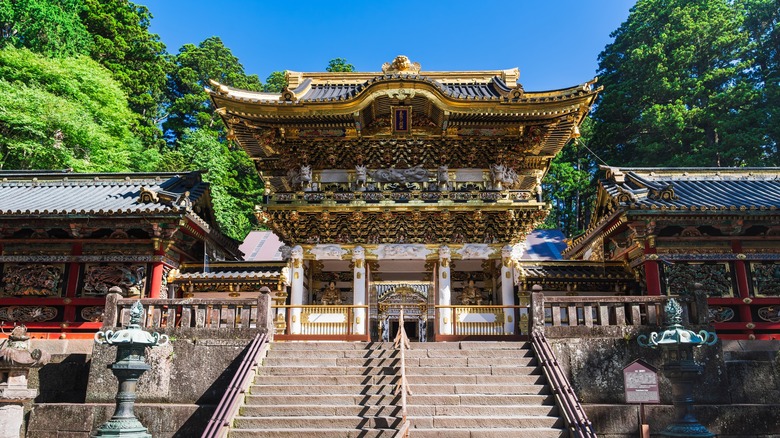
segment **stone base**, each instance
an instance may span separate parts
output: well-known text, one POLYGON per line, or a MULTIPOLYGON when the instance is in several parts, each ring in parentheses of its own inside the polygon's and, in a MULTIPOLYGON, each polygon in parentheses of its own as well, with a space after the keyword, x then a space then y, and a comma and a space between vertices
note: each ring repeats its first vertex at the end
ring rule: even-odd
POLYGON ((22 430, 22 426, 24 421, 24 410, 22 405, 5 405, 0 407, 0 438, 20 438, 22 430))
MULTIPOLYGON (((30 414, 26 438, 66 437, 71 438, 90 438, 93 432, 112 417, 116 404, 35 404, 30 414)), ((134 409, 136 415, 149 434, 155 438, 190 437, 200 436, 214 410, 214 406, 201 406, 185 404, 137 404, 134 409)), ((113 435, 123 437, 128 435, 113 435)))

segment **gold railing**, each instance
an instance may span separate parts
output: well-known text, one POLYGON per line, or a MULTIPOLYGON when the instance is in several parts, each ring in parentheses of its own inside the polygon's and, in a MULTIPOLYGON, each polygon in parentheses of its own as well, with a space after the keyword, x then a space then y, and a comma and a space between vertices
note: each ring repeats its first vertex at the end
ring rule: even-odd
POLYGON ((406 375, 405 358, 405 350, 410 349, 409 340, 404 327, 404 308, 402 306, 399 312, 399 326, 397 335, 394 341, 394 348, 400 352, 400 372, 401 376, 396 387, 396 394, 400 389, 401 395, 402 425, 396 436, 399 437, 408 437, 410 423, 407 418, 407 396, 412 394, 409 388, 406 375))
POLYGON ((296 337, 302 337, 315 338, 319 337, 330 338, 358 336, 368 336, 368 326, 367 321, 368 305, 274 305, 273 309, 277 319, 277 335, 296 337), (278 324, 283 320, 284 324, 278 324))
POLYGON ((486 305, 436 305, 437 321, 441 320, 441 313, 446 312, 452 319, 452 335, 459 336, 503 336, 520 334, 517 322, 518 306, 486 305), (512 326, 512 330, 506 329, 512 326))

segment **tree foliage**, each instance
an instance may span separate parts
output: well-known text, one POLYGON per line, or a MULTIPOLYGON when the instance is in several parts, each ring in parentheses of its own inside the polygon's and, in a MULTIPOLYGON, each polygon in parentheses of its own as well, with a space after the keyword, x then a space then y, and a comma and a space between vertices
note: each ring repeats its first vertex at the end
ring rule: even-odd
POLYGON ((755 49, 756 39, 745 26, 745 17, 751 15, 750 6, 771 3, 767 1, 704 0, 695 2, 684 0, 639 0, 632 9, 628 19, 612 35, 615 39, 599 56, 599 73, 604 89, 593 115, 595 120, 593 148, 612 165, 666 166, 764 165, 777 162, 776 140, 767 137, 765 111, 761 108, 765 89, 752 78, 756 59, 755 49))
POLYGON ((550 203, 551 209, 541 228, 546 229, 559 229, 568 237, 582 232, 586 225, 589 208, 595 199, 596 189, 593 178, 597 170, 597 166, 592 157, 583 146, 591 141, 591 120, 587 118, 582 127, 582 137, 568 143, 558 155, 553 159, 549 170, 542 182, 544 200, 550 203))
POLYGON ((162 121, 160 114, 169 63, 165 47, 158 35, 148 32, 152 16, 147 7, 134 4, 126 0, 84 0, 85 6, 81 14, 81 18, 92 39, 88 54, 111 71, 126 93, 131 109, 138 114, 138 123, 134 130, 140 134, 147 147, 161 147, 161 132, 157 125, 162 121))
POLYGON ((262 186, 251 161, 242 150, 230 149, 226 142, 219 140, 215 132, 207 129, 196 129, 182 138, 177 148, 166 154, 164 169, 172 171, 195 170, 207 170, 203 177, 211 186, 211 194, 216 217, 221 230, 229 236, 241 241, 251 229, 252 224, 256 222, 254 216, 254 206, 261 202, 262 186))
POLYGON ((327 72, 351 72, 355 71, 355 67, 351 64, 348 63, 346 59, 342 58, 335 58, 330 60, 326 69, 327 72))
POLYGON ((92 38, 79 17, 84 8, 83 2, 79 0, 5 0, 0 3, 0 47, 11 46, 19 48, 23 47, 46 56, 73 56, 87 53, 92 38))
POLYGON ((210 37, 196 46, 192 44, 185 44, 173 59, 173 66, 170 72, 166 92, 169 107, 168 116, 163 125, 164 132, 169 141, 181 139, 195 129, 202 128, 222 131, 224 127, 218 115, 214 112, 205 88, 210 86, 210 80, 229 86, 255 91, 263 91, 263 86, 257 75, 247 75, 239 61, 218 37, 210 37))
POLYGON ((133 117, 123 93, 109 71, 85 56, 73 58, 45 58, 26 49, 7 48, 0 50, 0 169, 53 169, 70 167, 78 171, 108 171, 151 170, 157 166, 159 157, 156 151, 145 150, 130 130, 133 117))

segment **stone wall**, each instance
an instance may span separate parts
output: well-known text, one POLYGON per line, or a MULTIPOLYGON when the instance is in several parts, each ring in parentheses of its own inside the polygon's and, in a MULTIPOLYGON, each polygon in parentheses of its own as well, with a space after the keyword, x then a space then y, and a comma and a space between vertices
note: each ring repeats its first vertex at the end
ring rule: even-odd
MULTIPOLYGON (((700 422, 722 437, 733 436, 780 437, 780 347, 780 341, 723 341, 711 347, 704 347, 694 350, 698 360, 706 365, 699 384, 695 385, 696 412, 700 422)), ((600 437, 633 437, 638 434, 638 406, 624 405, 623 368, 636 359, 642 359, 660 370, 662 365, 660 352, 638 346, 635 339, 593 338, 574 339, 548 339, 558 360, 584 406, 600 437)), ((651 432, 658 433, 672 420, 671 385, 659 370, 661 405, 646 405, 647 422, 651 425, 651 432)))

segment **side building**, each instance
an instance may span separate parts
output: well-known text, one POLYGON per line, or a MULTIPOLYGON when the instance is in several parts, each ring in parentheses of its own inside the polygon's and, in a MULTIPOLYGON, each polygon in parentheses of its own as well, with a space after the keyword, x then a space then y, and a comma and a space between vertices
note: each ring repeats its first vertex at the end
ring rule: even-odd
POLYGON ((264 286, 277 290, 281 268, 266 270, 265 275, 235 273, 227 280, 224 271, 232 272, 228 262, 240 260, 239 243, 224 236, 215 222, 208 184, 203 181, 200 172, 179 173, 81 174, 68 171, 1 171, 0 176, 0 324, 9 329, 17 324, 25 324, 35 338, 91 337, 101 326, 106 294, 116 292, 128 297, 162 298, 186 295, 211 277, 214 288, 233 282, 243 286, 246 293, 264 286), (202 273, 204 260, 211 260, 209 272, 194 276, 190 272, 194 269, 202 273))
POLYGON ((650 295, 691 295, 695 283, 700 283, 708 298, 710 320, 722 339, 780 339, 780 199, 780 168, 626 168, 604 167, 593 218, 587 232, 574 240, 564 253, 567 258, 598 263, 626 263, 633 270, 641 292, 650 295))

